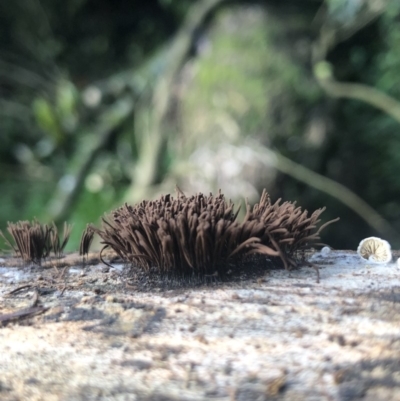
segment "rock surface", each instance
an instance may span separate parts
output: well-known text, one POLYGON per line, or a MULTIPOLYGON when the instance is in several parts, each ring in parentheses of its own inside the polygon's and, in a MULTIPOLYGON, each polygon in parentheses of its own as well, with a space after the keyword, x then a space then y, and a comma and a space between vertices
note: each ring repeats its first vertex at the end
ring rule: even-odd
POLYGON ((82 267, 77 260, 62 267, 18 267, 12 259, 0 259, 0 399, 4 401, 31 400, 108 400, 175 401, 221 400, 232 401, 295 400, 374 400, 400 400, 400 270, 397 264, 369 265, 352 252, 315 253, 310 259, 320 267, 321 281, 317 283, 315 270, 305 267, 290 273, 283 270, 271 270, 263 277, 228 283, 215 282, 206 286, 168 290, 158 288, 140 292, 132 289, 121 275, 121 264, 111 268, 96 263, 82 267))

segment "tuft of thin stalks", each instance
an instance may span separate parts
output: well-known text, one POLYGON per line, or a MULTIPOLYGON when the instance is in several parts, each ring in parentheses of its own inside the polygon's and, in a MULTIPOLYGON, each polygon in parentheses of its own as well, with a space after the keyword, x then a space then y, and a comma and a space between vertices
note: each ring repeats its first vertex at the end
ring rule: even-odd
POLYGON ((315 210, 310 216, 307 210, 302 210, 301 207, 296 207, 296 202, 285 202, 281 203, 281 198, 272 204, 268 193, 264 190, 258 203, 252 209, 247 200, 246 203, 247 212, 243 222, 243 236, 254 236, 260 239, 260 243, 255 245, 248 253, 259 253, 271 256, 279 256, 283 263, 285 268, 289 270, 297 266, 301 256, 307 250, 314 246, 318 246, 320 242, 320 232, 329 225, 339 220, 339 218, 329 221, 323 225, 319 226, 320 221, 319 217, 325 211, 325 207, 315 210))
POLYGON ((22 258, 24 262, 30 262, 41 265, 41 261, 49 256, 52 250, 56 257, 60 258, 69 238, 71 232, 72 226, 64 223, 63 241, 61 241, 56 227, 54 223, 50 226, 46 224, 41 224, 36 220, 31 222, 27 221, 20 221, 13 223, 8 222, 7 229, 12 238, 14 243, 4 235, 0 229, 0 236, 4 239, 6 243, 18 256, 22 258))
POLYGON ((63 234, 63 238, 61 242, 57 227, 54 222, 50 228, 50 245, 52 250, 54 254, 57 258, 61 258, 63 255, 63 251, 69 240, 72 229, 72 225, 65 222, 64 221, 63 234))
POLYGON ((94 235, 94 231, 92 226, 88 224, 82 234, 81 238, 79 251, 79 255, 85 257, 85 255, 88 256, 91 244, 93 240, 94 235))
POLYGON ((151 201, 146 200, 135 206, 125 205, 103 219, 102 229, 92 228, 101 238, 105 248, 110 247, 124 260, 131 263, 133 267, 148 273, 173 274, 217 275, 224 276, 231 268, 232 262, 239 260, 248 255, 255 254, 262 254, 273 260, 280 260, 285 268, 289 270, 297 266, 297 254, 301 251, 309 248, 320 240, 319 234, 326 225, 338 220, 333 220, 318 228, 319 218, 324 209, 319 209, 310 215, 294 203, 277 201, 273 205, 265 189, 260 200, 253 208, 246 202, 247 213, 242 223, 236 221, 240 207, 235 213, 233 202, 227 202, 221 192, 217 196, 198 194, 187 198, 180 190, 175 200, 171 195, 166 195, 157 200, 151 201))

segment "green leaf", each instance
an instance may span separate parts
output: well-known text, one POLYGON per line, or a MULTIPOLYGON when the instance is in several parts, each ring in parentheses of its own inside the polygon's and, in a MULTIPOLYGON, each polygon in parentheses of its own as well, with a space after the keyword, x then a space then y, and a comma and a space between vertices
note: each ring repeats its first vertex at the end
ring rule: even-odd
POLYGON ((54 139, 58 144, 62 139, 63 137, 55 111, 48 101, 44 97, 39 97, 33 100, 32 107, 34 116, 37 123, 40 128, 54 139))
POLYGON ((58 84, 56 96, 56 106, 58 111, 61 118, 67 118, 74 114, 76 109, 77 97, 77 91, 74 85, 70 81, 63 79, 58 84))

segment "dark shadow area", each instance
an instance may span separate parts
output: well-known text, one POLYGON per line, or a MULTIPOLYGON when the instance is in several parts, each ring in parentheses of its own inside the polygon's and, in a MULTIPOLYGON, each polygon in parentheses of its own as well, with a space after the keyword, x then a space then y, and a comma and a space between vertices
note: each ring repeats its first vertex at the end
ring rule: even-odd
POLYGON ((132 321, 130 317, 125 317, 105 315, 102 321, 94 325, 84 327, 83 330, 87 331, 91 331, 109 336, 114 336, 127 335, 133 338, 137 338, 144 334, 153 334, 157 332, 159 326, 166 316, 166 312, 164 308, 158 307, 154 307, 150 305, 134 304, 133 303, 126 306, 125 310, 132 309, 139 309, 143 312, 139 314, 132 321))
MULTIPOLYGON (((398 390, 400 386, 400 359, 395 357, 372 360, 364 360, 354 365, 338 366, 335 375, 335 380, 339 388, 340 401, 354 401, 363 400, 368 393, 378 389, 390 390, 392 395, 391 399, 395 400, 398 395, 398 390)), ((393 354, 400 355, 400 349, 397 349, 393 354)), ((385 394, 385 400, 390 398, 386 398, 387 394, 385 394)))

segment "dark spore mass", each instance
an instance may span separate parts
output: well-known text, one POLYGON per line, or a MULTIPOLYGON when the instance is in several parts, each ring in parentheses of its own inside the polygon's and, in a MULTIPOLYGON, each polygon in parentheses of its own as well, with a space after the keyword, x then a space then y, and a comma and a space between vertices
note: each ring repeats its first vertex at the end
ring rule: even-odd
POLYGON ((290 270, 297 266, 302 252, 318 244, 320 232, 329 222, 318 228, 319 218, 324 209, 319 209, 311 214, 290 202, 281 203, 280 199, 272 204, 269 196, 264 189, 259 202, 252 208, 246 200, 246 214, 242 222, 237 221, 238 212, 231 201, 227 202, 221 190, 217 196, 198 194, 188 197, 179 191, 175 200, 170 194, 153 201, 143 201, 134 207, 126 204, 103 219, 102 229, 92 228, 100 236, 105 247, 110 247, 125 261, 131 264, 131 272, 135 275, 160 275, 166 277, 202 277, 207 280, 226 277, 247 264, 242 262, 259 255, 265 255, 267 259, 290 270))

